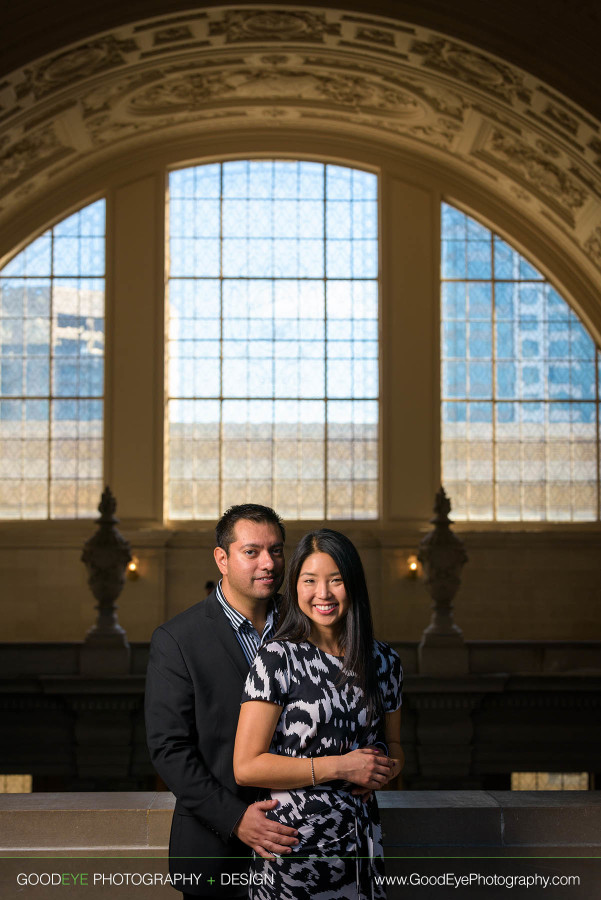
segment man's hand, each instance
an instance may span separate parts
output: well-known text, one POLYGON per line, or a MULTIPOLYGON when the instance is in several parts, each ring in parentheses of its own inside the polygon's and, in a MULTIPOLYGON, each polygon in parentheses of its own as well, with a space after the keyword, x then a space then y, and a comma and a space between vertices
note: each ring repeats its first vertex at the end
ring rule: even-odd
POLYGON ((265 859, 273 859, 275 855, 290 854, 290 847, 299 843, 296 830, 273 821, 266 816, 267 811, 274 809, 279 802, 274 799, 252 803, 232 830, 241 841, 249 846, 260 856, 265 859))

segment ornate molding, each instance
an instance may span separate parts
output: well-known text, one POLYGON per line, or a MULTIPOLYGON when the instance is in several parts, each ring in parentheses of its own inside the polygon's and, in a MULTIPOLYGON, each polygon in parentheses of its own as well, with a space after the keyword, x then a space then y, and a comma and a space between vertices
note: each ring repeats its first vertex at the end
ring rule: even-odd
POLYGON ((355 16, 343 10, 292 7, 279 9, 258 7, 208 8, 132 24, 78 43, 12 73, 0 84, 0 226, 25 205, 107 155, 124 156, 138 146, 197 133, 199 127, 226 132, 256 126, 304 125, 332 134, 352 129, 355 134, 428 154, 506 198, 531 221, 562 241, 594 278, 601 269, 601 124, 527 72, 469 45, 419 27, 376 16, 355 16))
POLYGON ((209 33, 210 37, 223 36, 226 44, 256 42, 263 43, 267 40, 281 42, 303 42, 318 43, 323 42, 327 35, 339 36, 341 27, 339 23, 328 20, 325 13, 316 13, 312 11, 284 11, 271 9, 249 9, 228 10, 218 19, 209 23, 209 33))
POLYGON ((579 184, 561 164, 562 154, 552 143, 538 139, 533 146, 498 128, 493 128, 488 131, 485 139, 475 154, 480 160, 493 163, 501 171, 521 186, 523 190, 529 191, 562 216, 571 225, 575 225, 575 214, 583 208, 595 190, 593 185, 579 184))
POLYGON ((4 150, 0 155, 0 182, 4 183, 7 191, 13 190, 38 172, 69 155, 75 152, 74 148, 67 146, 59 140, 52 125, 48 124, 11 145, 7 140, 4 145, 4 150))
POLYGON ((284 103, 293 99, 296 106, 311 104, 313 108, 324 105, 330 108, 349 108, 358 113, 398 116, 406 121, 424 119, 427 114, 424 104, 411 93, 380 84, 375 79, 344 73, 325 73, 281 67, 265 68, 259 66, 231 70, 227 72, 187 72, 170 76, 163 71, 153 84, 134 93, 128 101, 127 112, 135 117, 162 116, 172 113, 192 114, 217 102, 222 108, 232 102, 238 105, 242 99, 252 103, 284 103))
POLYGON ((517 99, 525 103, 531 103, 532 93, 524 84, 524 75, 507 64, 474 49, 442 38, 435 38, 424 41, 415 40, 411 47, 412 51, 422 57, 424 67, 442 73, 479 90, 484 90, 491 95, 508 102, 517 99))

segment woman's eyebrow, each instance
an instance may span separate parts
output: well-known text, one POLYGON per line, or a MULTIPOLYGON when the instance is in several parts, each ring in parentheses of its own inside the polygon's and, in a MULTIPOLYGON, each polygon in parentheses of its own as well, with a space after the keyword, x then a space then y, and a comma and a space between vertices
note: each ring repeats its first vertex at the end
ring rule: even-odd
MULTIPOLYGON (((300 575, 311 575, 315 577, 316 573, 306 571, 302 571, 300 575)), ((334 572, 329 573, 327 577, 331 577, 335 575, 339 575, 340 574, 338 570, 332 571, 334 572)))

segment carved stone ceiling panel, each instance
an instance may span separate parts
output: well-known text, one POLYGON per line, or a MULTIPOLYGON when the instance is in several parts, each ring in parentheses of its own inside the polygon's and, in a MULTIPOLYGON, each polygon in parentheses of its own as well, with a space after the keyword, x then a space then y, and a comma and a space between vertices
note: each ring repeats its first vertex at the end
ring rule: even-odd
POLYGON ((325 133, 353 132, 440 159, 506 197, 529 217, 561 233, 595 267, 601 271, 601 125, 531 75, 476 48, 422 28, 372 16, 352 14, 343 10, 259 7, 210 8, 137 23, 67 48, 11 74, 0 85, 0 222, 68 177, 111 155, 125 159, 129 151, 141 145, 197 134, 202 126, 224 130, 283 125, 316 127, 325 133))

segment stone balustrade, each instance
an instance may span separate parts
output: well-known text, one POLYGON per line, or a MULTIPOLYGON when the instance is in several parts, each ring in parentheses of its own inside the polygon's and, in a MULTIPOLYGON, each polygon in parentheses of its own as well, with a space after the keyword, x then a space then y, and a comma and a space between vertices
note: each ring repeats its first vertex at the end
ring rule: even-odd
MULTIPOLYGON (((388 900, 450 896, 581 897, 586 900, 601 896, 601 792, 388 791, 379 794, 388 875, 422 880, 422 885, 388 886, 388 900), (546 877, 566 880, 573 875, 580 879, 579 889, 573 885, 547 892, 541 889, 508 892, 498 879, 546 877), (440 890, 424 890, 423 879, 438 879, 450 876, 498 880, 484 892, 447 886, 440 890)), ((63 878, 60 896, 69 900, 136 897, 142 899, 177 897, 163 882, 167 873, 167 846, 174 799, 170 793, 113 793, 13 794, 0 795, 0 897, 5 898, 57 898, 58 877, 63 878)), ((241 860, 241 876, 247 870, 241 860)))

